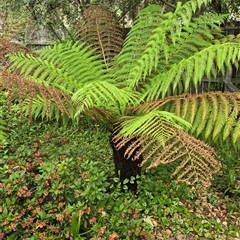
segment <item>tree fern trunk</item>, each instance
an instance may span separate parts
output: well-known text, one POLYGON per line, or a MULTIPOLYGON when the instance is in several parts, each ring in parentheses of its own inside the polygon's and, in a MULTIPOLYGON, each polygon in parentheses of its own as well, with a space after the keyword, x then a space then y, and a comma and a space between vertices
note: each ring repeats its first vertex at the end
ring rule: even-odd
POLYGON ((133 152, 130 158, 125 158, 124 154, 126 150, 134 140, 130 141, 122 147, 119 150, 116 146, 113 140, 114 134, 112 134, 110 139, 110 143, 113 150, 113 158, 115 166, 115 172, 116 176, 120 177, 120 179, 123 189, 123 183, 125 179, 129 179, 129 182, 125 184, 128 188, 128 190, 130 190, 136 193, 137 189, 137 182, 135 178, 133 182, 131 181, 130 183, 131 177, 136 177, 137 175, 141 175, 141 169, 140 165, 143 160, 143 157, 141 156, 137 159, 133 161, 134 157, 136 154, 137 150, 133 152))

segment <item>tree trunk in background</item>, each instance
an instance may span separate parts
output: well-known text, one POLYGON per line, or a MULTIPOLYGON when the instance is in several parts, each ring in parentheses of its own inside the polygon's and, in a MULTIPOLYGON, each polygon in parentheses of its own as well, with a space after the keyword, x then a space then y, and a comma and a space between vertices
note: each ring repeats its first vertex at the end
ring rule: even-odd
POLYGON ((0 10, 0 36, 4 36, 6 33, 8 27, 7 20, 8 14, 6 10, 2 10, 1 12, 0 10))

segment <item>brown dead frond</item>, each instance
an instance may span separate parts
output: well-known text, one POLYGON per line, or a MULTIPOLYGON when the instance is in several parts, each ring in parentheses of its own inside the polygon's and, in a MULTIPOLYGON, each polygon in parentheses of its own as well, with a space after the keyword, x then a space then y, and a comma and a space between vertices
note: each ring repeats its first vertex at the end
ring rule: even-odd
POLYGON ((123 42, 122 35, 122 30, 120 25, 118 21, 114 15, 111 11, 105 8, 98 6, 94 5, 85 10, 82 16, 81 23, 77 34, 79 39, 83 42, 85 42, 91 45, 98 50, 98 52, 103 58, 107 67, 110 62, 120 51, 122 47, 123 42))
POLYGON ((7 56, 7 54, 11 54, 19 52, 28 53, 32 52, 31 50, 23 46, 22 45, 11 41, 3 38, 0 38, 0 69, 3 69, 7 67, 9 63, 7 56))
POLYGON ((21 31, 22 30, 26 28, 26 24, 27 26, 30 22, 30 20, 23 20, 19 21, 15 22, 17 23, 5 24, 3 31, 4 30, 5 31, 1 32, 1 38, 6 38, 4 39, 12 40, 17 38, 17 36, 21 31))
POLYGON ((9 112, 11 109, 12 100, 17 97, 19 101, 20 108, 20 112, 22 115, 22 109, 23 105, 22 104, 25 99, 28 99, 29 103, 28 104, 28 115, 31 120, 32 112, 32 105, 34 98, 38 95, 42 97, 44 101, 46 108, 46 117, 48 117, 50 112, 51 104, 54 101, 62 114, 66 114, 70 118, 72 117, 69 109, 73 107, 71 101, 71 96, 68 95, 61 91, 56 89, 56 88, 31 81, 27 80, 22 77, 18 75, 12 74, 5 72, 0 72, 0 87, 8 92, 8 106, 9 112))
POLYGON ((166 124, 165 128, 172 128, 174 132, 166 141, 164 146, 155 139, 151 139, 144 136, 136 136, 124 137, 119 133, 114 136, 113 140, 117 149, 119 149, 124 146, 129 145, 125 153, 125 157, 128 158, 131 156, 131 160, 137 159, 141 155, 145 156, 142 165, 147 164, 147 169, 155 168, 162 164, 168 164, 177 161, 179 164, 172 175, 172 177, 176 177, 177 181, 185 183, 193 187, 191 188, 202 197, 206 197, 207 190, 211 183, 213 174, 217 173, 220 169, 221 165, 216 159, 215 150, 207 144, 195 138, 189 134, 166 124), (137 154, 133 159, 131 153, 137 150, 137 154), (127 143, 131 142, 131 144, 127 143))
POLYGON ((91 119, 91 121, 96 122, 106 122, 106 120, 109 122, 114 122, 115 119, 114 118, 112 115, 112 113, 106 109, 98 107, 93 107, 90 109, 86 109, 84 113, 87 117, 91 119))

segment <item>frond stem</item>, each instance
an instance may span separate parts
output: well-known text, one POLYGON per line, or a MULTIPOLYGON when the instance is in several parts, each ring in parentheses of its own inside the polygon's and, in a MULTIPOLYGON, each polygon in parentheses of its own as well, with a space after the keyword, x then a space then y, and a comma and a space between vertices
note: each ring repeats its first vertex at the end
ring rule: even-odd
POLYGON ((103 47, 100 35, 99 30, 97 19, 96 17, 96 21, 97 33, 98 37, 100 46, 101 48, 101 50, 103 57, 106 68, 107 70, 108 68, 108 67, 107 63, 106 58, 103 47))

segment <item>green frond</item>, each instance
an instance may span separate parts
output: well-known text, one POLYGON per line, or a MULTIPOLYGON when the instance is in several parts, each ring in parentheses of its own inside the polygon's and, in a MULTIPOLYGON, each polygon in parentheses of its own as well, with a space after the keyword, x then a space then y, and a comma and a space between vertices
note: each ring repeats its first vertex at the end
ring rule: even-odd
POLYGON ((156 70, 159 62, 159 54, 165 56, 165 60, 167 63, 169 58, 168 41, 168 35, 170 35, 174 46, 180 34, 181 35, 183 25, 188 26, 192 18, 192 15, 196 10, 203 2, 201 1, 189 1, 182 5, 179 3, 174 13, 167 13, 162 16, 161 21, 158 26, 154 29, 152 34, 149 38, 147 42, 145 50, 141 56, 138 60, 136 65, 132 68, 129 74, 128 84, 132 88, 136 87, 141 81, 145 80, 146 76, 150 75, 153 70, 156 70), (184 18, 184 22, 181 22, 181 17, 184 18))
POLYGON ((16 53, 11 55, 9 55, 9 58, 12 63, 8 70, 11 71, 11 70, 20 69, 20 74, 23 74, 21 73, 26 72, 26 75, 30 75, 28 74, 33 71, 34 68, 37 68, 35 67, 41 64, 37 61, 32 64, 29 65, 31 66, 28 66, 32 59, 33 61, 34 57, 30 54, 24 54, 21 52, 16 53))
POLYGON ((72 97, 72 101, 77 104, 81 104, 77 108, 75 115, 76 116, 80 115, 85 111, 92 108, 112 109, 113 111, 115 108, 115 114, 121 114, 125 110, 127 106, 133 104, 137 102, 139 98, 138 93, 131 91, 127 88, 119 88, 114 84, 104 81, 95 81, 84 85, 82 88, 78 89, 72 97))
POLYGON ((208 118, 209 118, 209 114, 211 113, 211 105, 209 103, 208 99, 204 98, 202 98, 201 101, 201 108, 199 105, 199 109, 202 111, 199 111, 201 115, 199 115, 201 116, 197 118, 201 120, 196 122, 198 122, 198 125, 194 124, 196 127, 196 131, 195 129, 196 134, 194 135, 199 136, 201 132, 202 133, 205 128, 205 124, 208 118))
POLYGON ((59 101, 56 102, 49 99, 44 98, 40 95, 36 95, 32 100, 28 98, 25 99, 22 103, 22 114, 28 118, 31 113, 31 119, 36 120, 40 118, 41 119, 56 120, 54 121, 60 122, 64 125, 66 125, 69 121, 73 121, 74 112, 71 106, 68 106, 68 110, 69 114, 68 116, 65 112, 63 112, 59 106, 59 101), (31 106, 31 109, 28 107, 31 106), (70 118, 68 117, 71 116, 70 118))
POLYGON ((151 139, 157 139, 161 145, 165 145, 165 142, 168 137, 174 133, 171 130, 169 133, 165 127, 168 124, 174 127, 180 129, 188 129, 192 126, 189 123, 176 115, 172 113, 164 111, 154 110, 156 111, 151 111, 145 115, 141 115, 132 117, 124 117, 120 119, 121 125, 121 129, 120 133, 125 137, 132 136, 132 135, 139 136, 143 136, 147 137, 151 139))
MULTIPOLYGON (((223 135, 223 141, 225 141, 229 136, 234 134, 235 129, 234 128, 240 120, 239 121, 240 109, 240 104, 239 99, 233 98, 230 95, 231 101, 231 110, 229 112, 227 120, 224 127, 222 135, 223 135)), ((240 94, 237 95, 240 96, 240 94)))
POLYGON ((222 133, 223 137, 223 141, 224 141, 229 137, 229 133, 233 131, 232 130, 236 123, 236 117, 235 117, 231 114, 227 120, 224 126, 222 133))
MULTIPOLYGON (((208 54, 208 56, 206 60, 206 63, 205 74, 207 78, 211 79, 211 77, 215 77, 216 75, 217 74, 213 75, 212 72, 214 68, 215 68, 214 63, 216 56, 216 52, 212 51, 211 50, 208 54)), ((226 61, 228 61, 227 59, 226 61)))
POLYGON ((84 44, 66 42, 57 44, 52 47, 47 47, 41 51, 39 56, 18 54, 10 56, 10 58, 13 63, 11 69, 19 68, 21 69, 21 73, 24 77, 33 81, 47 85, 56 87, 69 94, 74 92, 84 84, 96 80, 106 80, 107 76, 103 61, 99 59, 97 55, 94 55, 95 51, 90 49, 84 44))
POLYGON ((239 143, 240 135, 240 121, 239 120, 235 122, 235 126, 233 130, 232 139, 233 144, 237 144, 238 141, 239 143))
MULTIPOLYGON (((137 62, 140 58, 144 52, 149 38, 152 34, 153 29, 155 29, 160 24, 163 19, 163 9, 158 5, 150 5, 141 11, 134 22, 133 26, 128 34, 126 39, 124 42, 123 47, 116 59, 116 63, 118 68, 116 70, 116 75, 117 81, 124 81, 129 78, 129 75, 133 67, 135 67, 137 62)), ((160 40, 159 36, 156 35, 156 41, 160 40)))
POLYGON ((215 122, 214 117, 213 115, 210 115, 208 120, 205 126, 204 134, 203 138, 206 139, 207 139, 211 138, 215 122))
POLYGON ((227 119, 226 121, 225 114, 222 112, 221 111, 218 115, 218 117, 215 123, 215 125, 212 131, 212 135, 211 133, 212 139, 216 141, 219 136, 223 132, 223 128, 226 123, 227 119))
POLYGON ((213 121, 215 122, 218 116, 219 108, 219 106, 220 108, 222 104, 219 104, 218 98, 214 96, 216 95, 214 94, 209 94, 208 97, 210 102, 209 102, 211 106, 212 111, 211 112, 212 118, 213 116, 213 121))
MULTIPOLYGON (((190 113, 189 111, 189 114, 193 114, 192 116, 188 115, 187 117, 190 117, 188 118, 193 119, 193 123, 192 123, 193 125, 191 131, 192 132, 196 132, 199 125, 203 122, 205 121, 202 121, 202 115, 203 111, 208 111, 208 109, 200 109, 200 104, 198 99, 195 101, 192 102, 194 103, 192 107, 190 107, 190 109, 194 109, 195 111, 196 112, 191 111, 190 113), (199 124, 194 124, 197 122, 199 124)), ((179 106, 181 107, 185 107, 185 103, 183 106, 179 106)), ((206 113, 203 115, 206 116, 206 113)), ((198 132, 198 134, 197 137, 199 134, 198 132)), ((206 122, 206 119, 205 120, 206 122)))
MULTIPOLYGON (((239 50, 237 55, 232 57, 228 55, 228 50, 233 48, 240 50, 240 46, 240 42, 229 42, 222 44, 209 46, 187 58, 182 59, 178 64, 173 64, 170 69, 166 72, 162 72, 156 75, 151 81, 150 85, 145 93, 145 95, 148 100, 152 100, 162 97, 166 96, 172 83, 173 85, 173 90, 187 75, 187 80, 191 82, 195 87, 201 82, 204 75, 214 74, 214 72, 221 71, 224 73, 226 64, 230 62, 234 62, 239 61, 240 57, 240 52, 239 50), (212 64, 211 72, 209 72, 210 66, 206 67, 206 63, 212 64), (215 58, 212 60, 208 60, 209 56, 215 58)), ((184 91, 188 92, 189 84, 185 84, 184 91)))

